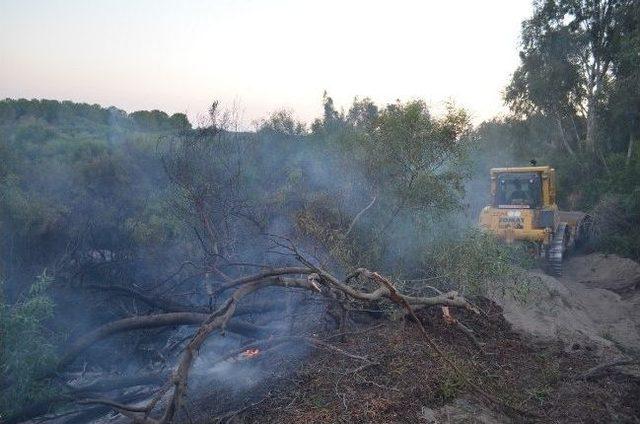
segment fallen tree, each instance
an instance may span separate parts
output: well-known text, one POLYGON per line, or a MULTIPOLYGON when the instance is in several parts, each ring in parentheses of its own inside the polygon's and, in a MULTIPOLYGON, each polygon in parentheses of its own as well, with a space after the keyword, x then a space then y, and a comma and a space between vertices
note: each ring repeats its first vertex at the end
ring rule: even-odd
MULTIPOLYGON (((119 401, 95 396, 101 392, 108 392, 118 388, 158 384, 159 375, 123 377, 109 381, 98 381, 78 387, 70 387, 69 393, 57 398, 58 403, 73 400, 82 405, 95 404, 107 406, 140 423, 169 423, 174 421, 177 413, 183 406, 183 401, 188 389, 188 381, 195 359, 204 343, 215 332, 223 334, 227 331, 240 334, 255 341, 255 345, 268 345, 272 347, 286 343, 305 343, 311 346, 330 349, 340 354, 351 354, 318 338, 293 335, 274 337, 266 329, 235 319, 243 300, 251 294, 270 288, 285 290, 301 290, 314 293, 326 302, 343 309, 342 320, 347 320, 347 308, 351 309, 354 302, 371 303, 386 299, 394 303, 403 302, 416 308, 439 306, 462 308, 477 312, 476 308, 456 292, 443 293, 430 297, 409 296, 395 291, 390 284, 380 280, 379 275, 364 269, 360 269, 341 280, 303 257, 292 245, 287 246, 304 266, 273 269, 225 282, 219 286, 216 292, 222 301, 219 307, 209 313, 201 312, 202 307, 193 307, 197 312, 166 312, 125 318, 108 323, 79 337, 70 344, 57 364, 56 371, 60 377, 86 349, 106 338, 119 334, 140 330, 174 326, 197 325, 198 329, 193 334, 162 385, 144 406, 130 406, 119 401), (354 280, 366 281, 377 286, 374 290, 366 291, 354 287, 354 280), (224 298, 223 293, 230 290, 230 294, 224 298)), ((7 418, 7 423, 16 422, 33 414, 17 414, 7 418)), ((240 352, 231 352, 223 358, 232 357, 240 352)), ((247 349, 254 345, 250 344, 242 347, 247 349)), ((347 323, 341 323, 339 328, 343 328, 347 323)), ((368 358, 358 357, 366 362, 368 358)), ((182 305, 181 310, 189 307, 182 305)))
MULTIPOLYGON (((70 364, 75 356, 92 343, 104 337, 118 332, 164 325, 193 324, 199 322, 200 326, 186 346, 165 385, 159 389, 146 405, 136 406, 125 405, 108 399, 84 399, 83 403, 97 403, 109 406, 114 409, 131 418, 133 422, 152 423, 171 423, 183 405, 183 400, 188 388, 187 383, 196 357, 204 342, 215 332, 248 330, 232 320, 240 304, 248 295, 270 287, 277 287, 285 289, 301 289, 314 292, 343 306, 355 301, 372 303, 383 299, 416 307, 445 306, 455 308, 463 308, 476 312, 476 308, 456 292, 444 293, 429 297, 410 296, 397 292, 385 279, 381 280, 379 275, 364 269, 360 269, 341 280, 325 270, 313 264, 302 256, 293 245, 287 246, 305 266, 275 269, 226 282, 217 289, 217 295, 233 289, 231 293, 217 309, 209 314, 193 313, 171 313, 126 319, 102 327, 76 341, 65 355, 60 365, 64 366, 70 364), (376 284, 377 288, 371 291, 362 291, 353 287, 350 282, 355 279, 364 279, 376 284), (159 404, 164 404, 163 411, 158 414, 156 410, 159 404), (306 274, 306 278, 299 277, 306 274)), ((317 346, 329 346, 318 340, 291 336, 280 341, 284 342, 304 341, 317 346)))

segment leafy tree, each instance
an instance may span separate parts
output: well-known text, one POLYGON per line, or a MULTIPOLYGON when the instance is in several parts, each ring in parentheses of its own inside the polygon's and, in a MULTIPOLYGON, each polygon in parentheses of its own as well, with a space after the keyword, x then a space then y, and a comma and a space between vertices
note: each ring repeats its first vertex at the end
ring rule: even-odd
POLYGON ((379 108, 369 100, 355 100, 346 117, 336 112, 325 96, 325 117, 314 124, 313 138, 328 149, 315 155, 315 159, 331 168, 324 173, 333 180, 325 194, 331 193, 331 197, 315 196, 299 216, 298 224, 302 232, 311 235, 326 246, 334 257, 339 257, 344 265, 351 266, 358 264, 403 272, 416 269, 418 253, 432 238, 433 225, 460 207, 464 180, 468 170, 465 161, 469 146, 467 134, 470 127, 467 113, 450 105, 442 118, 433 116, 423 101, 398 102, 379 108))
POLYGON ((581 141, 588 152, 597 151, 598 116, 606 97, 606 88, 611 76, 611 68, 614 56, 613 47, 614 41, 620 34, 620 17, 618 10, 634 2, 614 0, 545 0, 534 3, 534 16, 523 23, 522 38, 521 64, 514 74, 512 81, 506 91, 505 99, 515 112, 529 115, 537 110, 555 121, 562 136, 562 145, 569 153, 573 150, 567 138, 565 126, 574 132, 574 142, 581 141), (580 133, 580 124, 575 122, 576 116, 585 122, 584 138, 580 133))
POLYGON ((613 43, 612 73, 615 77, 610 86, 610 92, 605 119, 606 126, 605 130, 608 135, 615 134, 615 138, 626 142, 614 147, 613 151, 622 151, 626 153, 625 165, 628 167, 634 155, 634 146, 640 135, 640 3, 632 2, 619 9, 618 14, 619 30, 613 43))
POLYGON ((279 135, 292 137, 304 135, 306 131, 304 124, 295 120, 290 111, 282 110, 271 113, 268 119, 263 120, 258 123, 258 132, 267 135, 279 135))
POLYGON ((372 125, 374 125, 379 115, 379 107, 369 98, 366 97, 361 100, 357 98, 354 101, 346 116, 347 123, 357 128, 365 129, 370 129, 372 125))
POLYGON ((323 130, 325 134, 339 130, 344 125, 344 117, 342 113, 338 112, 335 108, 333 99, 329 96, 326 90, 323 94, 323 115, 322 119, 316 119, 311 126, 312 133, 320 135, 323 130))

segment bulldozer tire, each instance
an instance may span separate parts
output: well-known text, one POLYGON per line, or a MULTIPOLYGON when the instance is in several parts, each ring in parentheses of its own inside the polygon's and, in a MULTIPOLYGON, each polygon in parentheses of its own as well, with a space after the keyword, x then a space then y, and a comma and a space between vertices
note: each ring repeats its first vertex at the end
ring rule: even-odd
POLYGON ((566 223, 560 223, 555 232, 547 253, 547 264, 548 272, 552 275, 558 277, 562 276, 562 267, 567 245, 568 238, 567 225, 566 223))

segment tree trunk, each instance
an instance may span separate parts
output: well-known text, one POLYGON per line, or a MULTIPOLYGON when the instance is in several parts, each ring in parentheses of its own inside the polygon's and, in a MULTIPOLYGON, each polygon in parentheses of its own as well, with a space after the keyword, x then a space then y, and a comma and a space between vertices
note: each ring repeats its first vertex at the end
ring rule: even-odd
POLYGON ((575 122, 575 118, 572 113, 570 116, 571 117, 572 127, 574 135, 575 145, 579 150, 580 148, 580 141, 581 139, 575 122))
POLYGON ((586 134, 585 143, 587 151, 593 153, 596 151, 596 143, 595 139, 596 127, 596 100, 594 95, 590 95, 587 100, 587 106, 586 129, 586 134))
POLYGON ((634 136, 633 132, 630 131, 629 136, 629 140, 627 152, 625 166, 629 166, 631 159, 633 155, 634 140, 634 136))
POLYGON ((556 118, 557 122, 560 132, 562 140, 563 147, 569 152, 571 156, 575 156, 575 154, 573 150, 568 142, 566 138, 566 135, 562 124, 562 120, 559 113, 557 111, 556 113, 556 118))

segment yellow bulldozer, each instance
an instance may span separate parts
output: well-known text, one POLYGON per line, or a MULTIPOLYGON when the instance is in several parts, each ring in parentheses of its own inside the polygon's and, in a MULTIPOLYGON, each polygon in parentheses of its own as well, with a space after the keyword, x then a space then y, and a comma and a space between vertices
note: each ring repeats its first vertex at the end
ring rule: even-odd
POLYGON ((589 234, 590 219, 588 215, 582 212, 568 211, 560 211, 556 203, 556 180, 555 169, 549 166, 537 166, 533 160, 531 167, 517 167, 495 168, 490 170, 491 182, 491 204, 482 209, 479 220, 481 227, 493 233, 500 239, 508 243, 519 242, 526 242, 531 245, 536 255, 544 260, 544 265, 549 273, 556 276, 562 276, 562 263, 567 254, 579 244, 585 241, 589 234))

